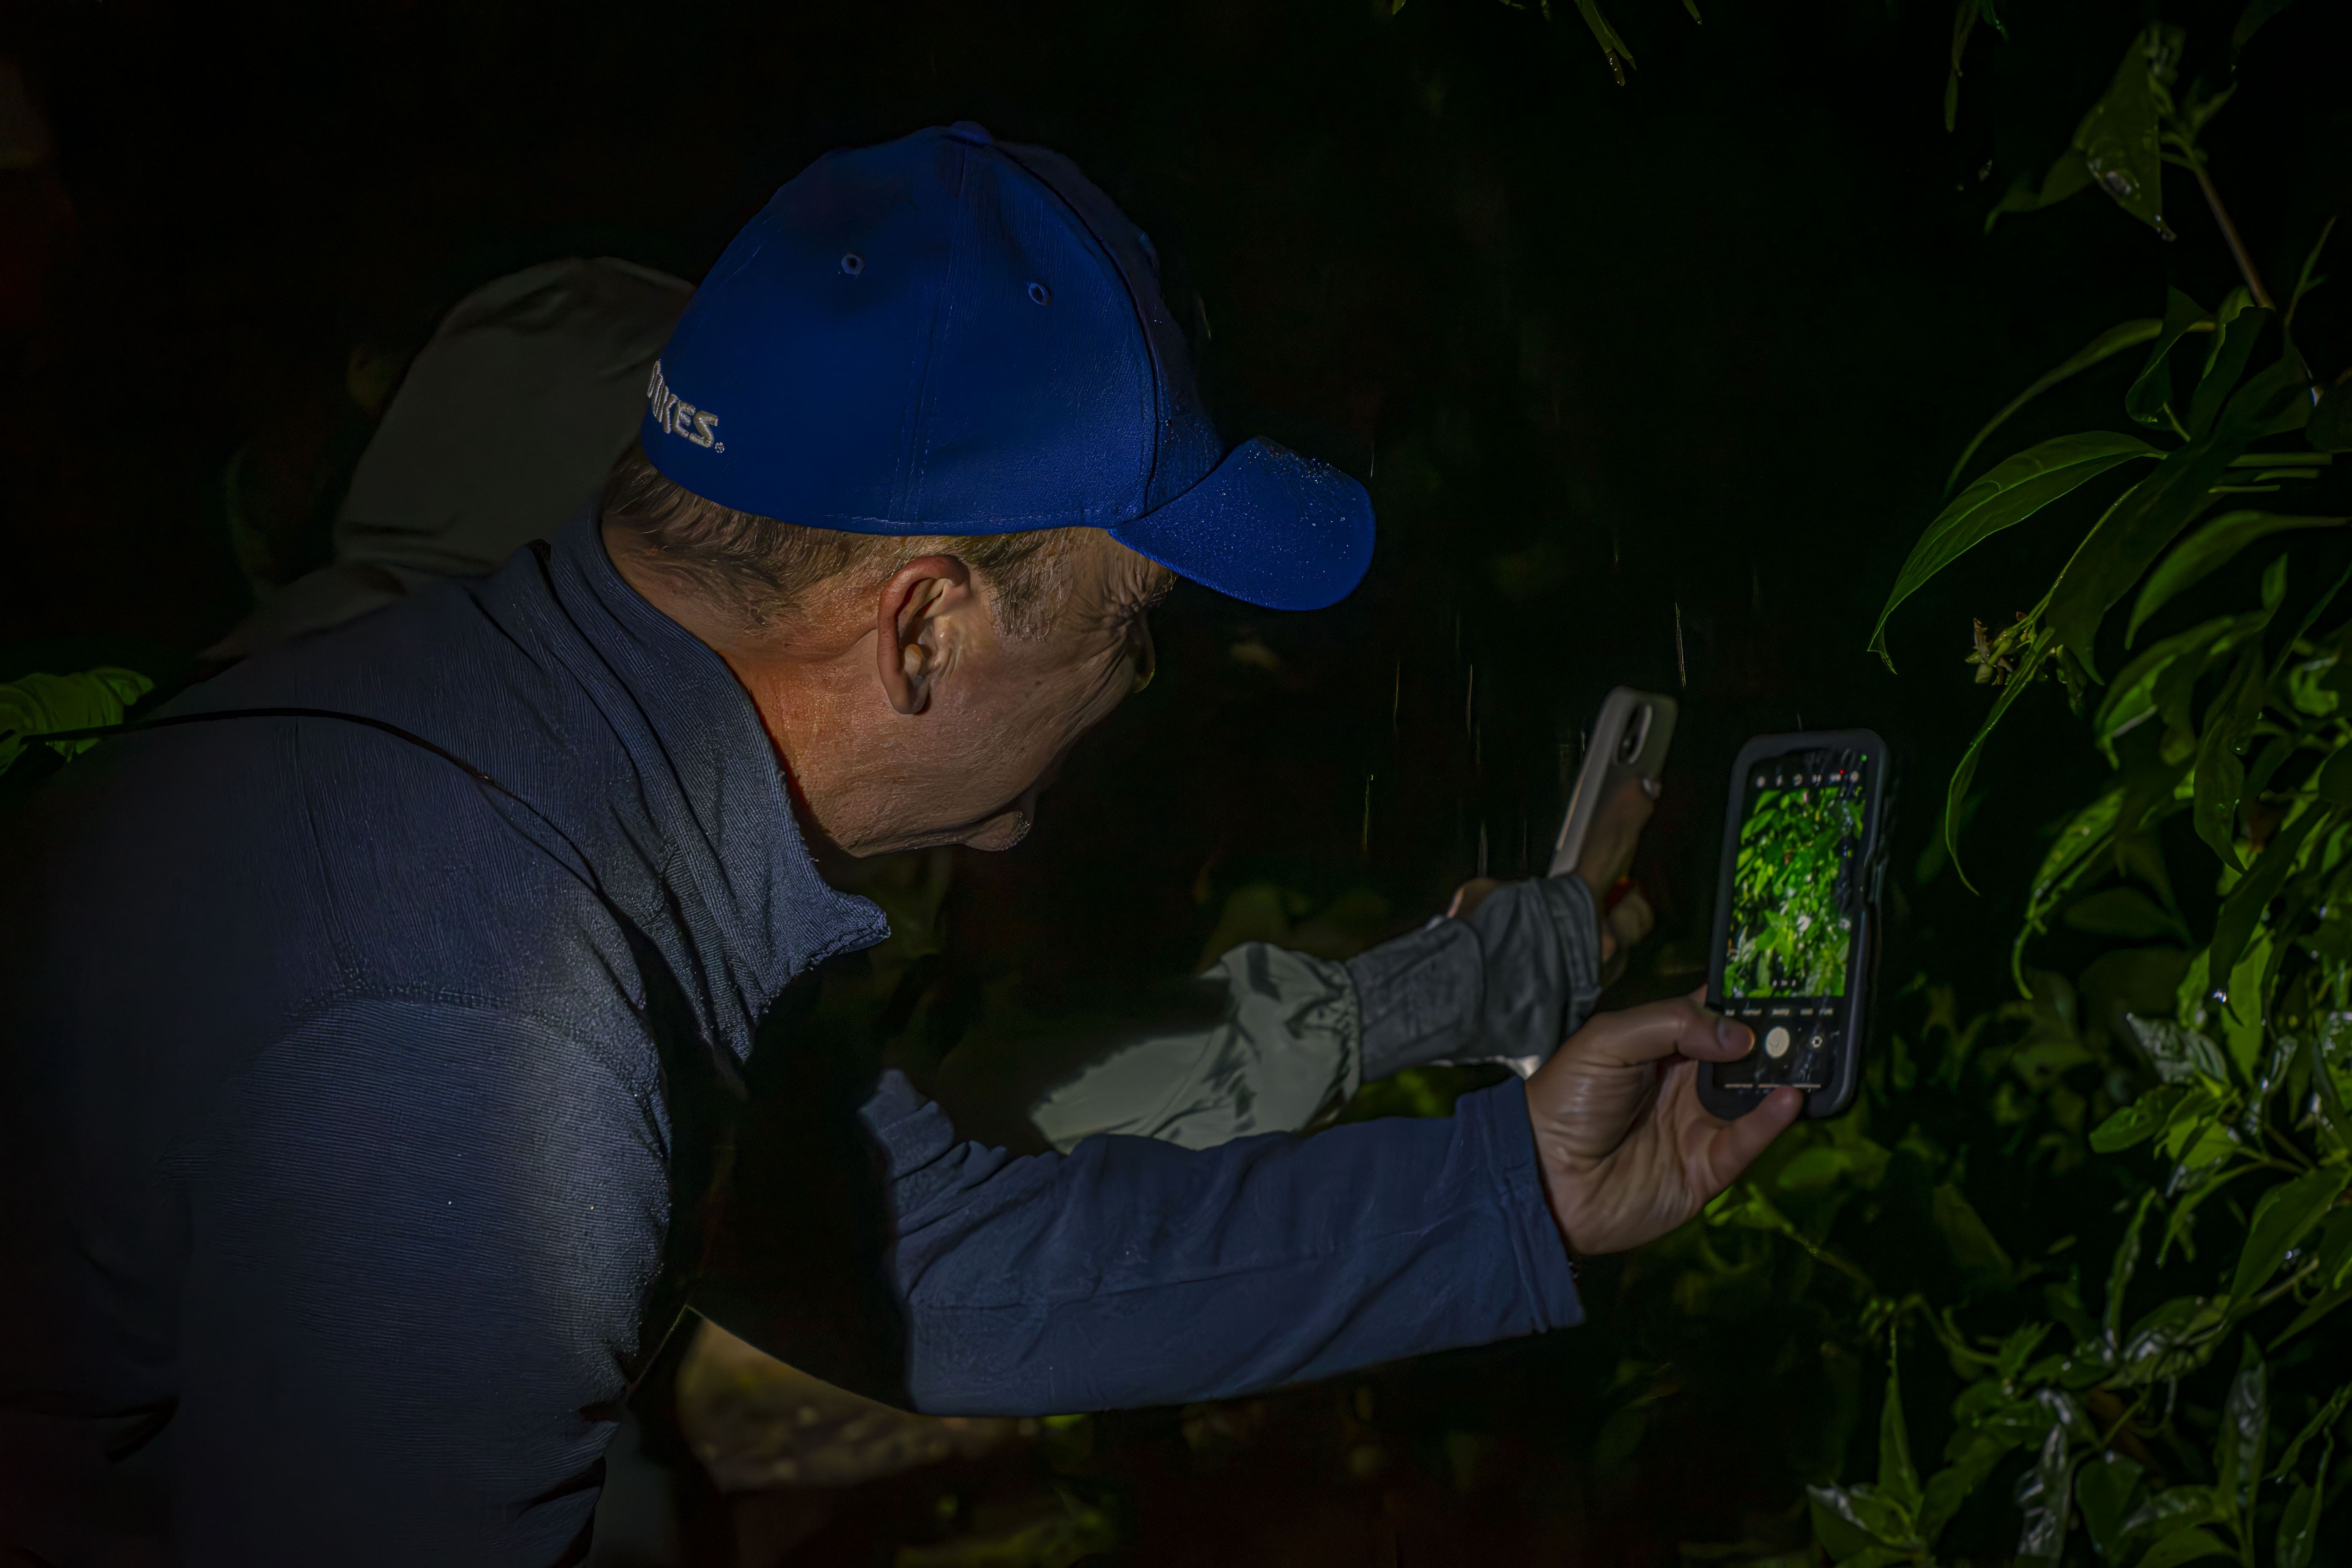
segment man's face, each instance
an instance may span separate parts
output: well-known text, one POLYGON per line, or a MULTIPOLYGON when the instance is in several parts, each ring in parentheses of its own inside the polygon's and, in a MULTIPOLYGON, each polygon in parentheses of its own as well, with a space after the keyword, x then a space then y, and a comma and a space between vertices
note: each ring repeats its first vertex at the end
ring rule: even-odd
POLYGON ((1069 595, 1042 634, 1027 637, 1006 636, 980 598, 961 611, 951 606, 918 637, 931 665, 921 710, 886 719, 871 733, 862 787, 827 829, 843 847, 863 855, 954 841, 990 850, 1010 848, 1027 835, 1039 793, 1053 781, 1074 743, 1149 679, 1153 656, 1146 613, 1171 580, 1166 571, 1103 534, 1089 532, 1067 566, 1069 595))

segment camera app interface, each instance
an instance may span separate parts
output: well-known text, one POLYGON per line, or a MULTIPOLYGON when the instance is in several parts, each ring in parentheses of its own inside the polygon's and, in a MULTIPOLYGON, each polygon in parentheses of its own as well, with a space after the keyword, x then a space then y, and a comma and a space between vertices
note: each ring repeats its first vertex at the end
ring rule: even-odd
POLYGON ((1829 1081, 1845 1026, 1849 970, 1862 918, 1862 857, 1865 840, 1867 758, 1854 752, 1802 751, 1762 761, 1743 780, 1743 808, 1734 872, 1723 986, 1727 1010, 1752 1026, 1759 1043, 1747 1058, 1718 1068, 1717 1081, 1727 1087, 1822 1087, 1829 1081))

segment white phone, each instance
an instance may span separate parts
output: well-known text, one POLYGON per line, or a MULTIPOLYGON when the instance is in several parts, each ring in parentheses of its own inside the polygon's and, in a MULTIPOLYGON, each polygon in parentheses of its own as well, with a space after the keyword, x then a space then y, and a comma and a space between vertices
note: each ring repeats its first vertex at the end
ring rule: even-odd
POLYGON ((1658 779, 1673 735, 1677 710, 1674 699, 1618 686, 1607 694, 1589 742, 1548 871, 1554 878, 1572 872, 1578 864, 1588 831, 1600 808, 1629 778, 1658 779))

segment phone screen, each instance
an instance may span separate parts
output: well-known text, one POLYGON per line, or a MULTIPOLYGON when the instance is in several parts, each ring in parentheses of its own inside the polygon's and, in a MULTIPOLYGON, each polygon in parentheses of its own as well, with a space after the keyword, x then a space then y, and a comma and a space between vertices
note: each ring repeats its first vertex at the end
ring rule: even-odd
POLYGON ((1759 762, 1744 781, 1744 803, 1733 880, 1733 904, 1726 956, 1724 990, 1729 999, 1829 1000, 1847 994, 1849 968, 1862 911, 1862 854, 1864 845, 1867 758, 1856 752, 1798 752, 1759 762))

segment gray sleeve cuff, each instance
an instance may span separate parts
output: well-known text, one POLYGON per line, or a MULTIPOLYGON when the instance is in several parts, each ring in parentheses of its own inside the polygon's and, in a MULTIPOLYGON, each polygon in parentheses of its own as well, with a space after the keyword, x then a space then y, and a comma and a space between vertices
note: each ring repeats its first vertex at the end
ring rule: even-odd
POLYGON ((1600 988, 1600 936, 1594 900, 1581 880, 1569 877, 1510 883, 1498 888, 1465 919, 1440 921, 1350 960, 1345 967, 1358 992, 1361 1022, 1361 1077, 1367 1081, 1433 1060, 1505 1060, 1527 1071, 1548 1058, 1566 1034, 1580 1026, 1597 1001, 1600 988))

